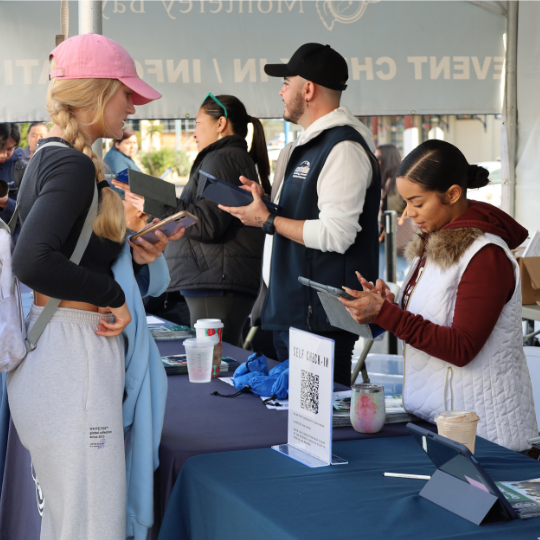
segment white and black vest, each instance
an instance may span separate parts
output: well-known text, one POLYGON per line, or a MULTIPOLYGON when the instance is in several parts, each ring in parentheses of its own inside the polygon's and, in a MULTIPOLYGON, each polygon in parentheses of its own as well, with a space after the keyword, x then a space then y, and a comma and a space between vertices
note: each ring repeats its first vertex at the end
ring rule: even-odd
MULTIPOLYGON (((512 297, 504 307, 490 337, 477 356, 467 365, 460 368, 404 344, 404 371, 403 402, 406 410, 425 420, 433 423, 436 413, 447 410, 475 411, 480 418, 477 431, 479 436, 512 450, 521 451, 529 447, 527 439, 538 436, 538 429, 534 407, 531 382, 522 343, 521 287, 519 269, 514 256, 504 241, 498 236, 477 231, 478 235, 457 261, 448 266, 437 264, 436 257, 428 258, 422 273, 410 298, 408 310, 438 325, 451 327, 453 319, 458 287, 464 272, 475 254, 489 243, 502 247, 513 265, 516 285, 512 297)), ((407 282, 419 262, 417 257, 411 266, 407 282)))

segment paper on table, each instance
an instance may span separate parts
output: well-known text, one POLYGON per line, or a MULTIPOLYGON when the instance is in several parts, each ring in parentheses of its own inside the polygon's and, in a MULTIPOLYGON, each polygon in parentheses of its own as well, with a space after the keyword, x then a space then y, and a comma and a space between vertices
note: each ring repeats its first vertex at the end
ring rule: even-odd
POLYGON ((152 315, 147 315, 146 317, 147 325, 161 325, 165 323, 163 320, 156 317, 152 315))
POLYGON ((520 519, 526 519, 540 516, 540 478, 520 481, 512 481, 494 482, 508 501, 513 507, 520 519))
POLYGON ((540 231, 537 230, 532 237, 524 251, 522 257, 540 257, 540 231))

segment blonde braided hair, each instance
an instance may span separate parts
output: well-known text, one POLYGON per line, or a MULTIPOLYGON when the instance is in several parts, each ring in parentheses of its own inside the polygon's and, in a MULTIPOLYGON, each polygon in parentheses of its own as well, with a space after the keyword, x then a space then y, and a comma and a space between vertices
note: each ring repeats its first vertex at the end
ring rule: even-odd
MULTIPOLYGON (((90 158, 94 164, 96 173, 95 177, 97 182, 105 179, 105 171, 103 161, 95 154, 90 143, 80 129, 81 120, 75 115, 79 111, 85 111, 91 120, 86 125, 96 125, 101 133, 112 135, 105 124, 104 115, 105 106, 121 85, 120 81, 113 79, 80 79, 58 80, 54 77, 50 82, 47 94, 47 109, 53 122, 63 130, 63 138, 90 158)), ((126 235, 126 226, 123 203, 117 193, 109 188, 103 188, 101 192, 101 198, 97 216, 93 223, 93 230, 96 235, 120 243, 124 243, 126 235)), ((55 69, 53 60, 51 69, 55 69)))

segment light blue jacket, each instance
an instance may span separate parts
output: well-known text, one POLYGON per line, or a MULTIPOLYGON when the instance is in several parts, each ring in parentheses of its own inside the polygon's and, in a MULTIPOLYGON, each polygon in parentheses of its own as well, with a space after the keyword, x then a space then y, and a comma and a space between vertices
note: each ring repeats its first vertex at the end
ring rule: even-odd
POLYGON ((163 256, 159 258, 153 263, 144 267, 138 275, 134 276, 129 244, 126 242, 122 251, 112 267, 115 279, 123 289, 132 320, 123 333, 126 339, 126 354, 125 397, 123 405, 123 420, 124 432, 127 436, 126 452, 127 500, 127 523, 126 536, 135 540, 146 540, 148 531, 154 520, 153 483, 154 473, 159 463, 158 452, 163 424, 167 390, 167 379, 158 348, 148 330, 142 296, 158 296, 166 290, 170 280, 166 262, 163 256))
POLYGON ((140 172, 139 168, 136 164, 133 159, 118 150, 113 146, 105 156, 104 161, 106 165, 108 170, 107 172, 115 173, 115 174, 120 172, 127 168, 135 170, 140 172))

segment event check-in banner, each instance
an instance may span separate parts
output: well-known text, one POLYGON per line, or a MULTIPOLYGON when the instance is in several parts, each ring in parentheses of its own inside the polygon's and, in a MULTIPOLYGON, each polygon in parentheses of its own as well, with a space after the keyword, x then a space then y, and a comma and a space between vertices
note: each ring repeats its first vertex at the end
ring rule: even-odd
MULTIPOLYGON (((342 101, 357 115, 384 114, 444 114, 499 113, 501 109, 501 87, 504 70, 504 46, 505 18, 468 2, 348 1, 255 0, 176 1, 111 0, 103 2, 103 33, 124 45, 136 61, 140 76, 163 94, 163 99, 139 108, 133 118, 184 118, 195 115, 207 93, 236 95, 244 102, 250 114, 259 117, 282 117, 283 107, 279 93, 282 81, 266 76, 262 67, 267 63, 285 62, 300 45, 307 42, 330 44, 347 59, 350 77, 342 101)), ((48 79, 48 54, 54 47, 55 35, 60 33, 60 1, 0 1, 0 122, 46 119, 45 100, 48 79)), ((78 2, 70 2, 70 36, 78 33, 78 2)))

